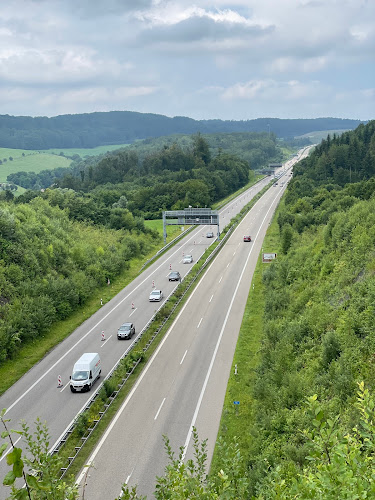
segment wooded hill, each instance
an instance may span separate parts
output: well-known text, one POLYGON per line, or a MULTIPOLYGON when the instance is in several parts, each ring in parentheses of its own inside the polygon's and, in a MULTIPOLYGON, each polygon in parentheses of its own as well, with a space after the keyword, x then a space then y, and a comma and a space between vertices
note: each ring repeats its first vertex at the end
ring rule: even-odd
MULTIPOLYGON (((213 156, 205 139, 198 134, 192 141, 192 148, 186 151, 173 144, 151 154, 140 164, 135 153, 125 149, 115 154, 106 156, 95 165, 85 164, 85 170, 77 172, 77 177, 71 174, 62 179, 60 185, 44 191, 28 191, 16 198, 7 190, 0 195, 0 362, 13 356, 21 346, 31 342, 48 331, 54 321, 66 318, 87 300, 94 291, 123 271, 131 258, 145 255, 160 242, 158 234, 145 228, 144 217, 160 218, 162 208, 183 208, 189 205, 207 206, 247 184, 253 175, 247 162, 233 155, 222 153, 213 156)), ((261 142, 265 154, 275 154, 277 150, 274 136, 267 137, 261 142)))
POLYGON ((223 132, 273 132, 277 137, 288 138, 319 130, 341 130, 352 129, 361 124, 360 120, 355 120, 332 118, 302 119, 289 119, 261 118, 243 121, 225 120, 196 120, 186 117, 175 117, 171 118, 163 115, 125 111, 112 111, 50 117, 35 117, 0 115, 0 147, 19 149, 80 148, 89 148, 104 145, 131 143, 137 140, 174 134, 214 133, 223 132))
MULTIPOLYGON (((281 159, 283 155, 274 135, 251 133, 253 134, 231 134, 229 138, 224 134, 205 136, 198 134, 191 137, 181 136, 181 147, 177 140, 163 144, 159 139, 137 148, 126 148, 98 158, 89 158, 74 163, 64 177, 54 179, 55 184, 54 189, 44 193, 30 193, 19 196, 19 203, 36 196, 47 197, 62 208, 70 207, 70 214, 75 213, 79 220, 98 222, 113 213, 115 208, 119 215, 118 222, 110 227, 126 227, 126 220, 121 218, 122 211, 130 211, 133 215, 147 219, 161 218, 161 210, 179 209, 191 205, 208 206, 247 184, 254 175, 249 163, 237 155, 228 152, 238 151, 246 158, 253 159, 251 165, 268 165, 268 162, 281 159), (72 206, 72 197, 81 199, 81 209, 72 206), (205 137, 209 137, 214 147, 211 148, 205 137), (73 190, 74 194, 66 192, 66 189, 73 190), (64 192, 56 190, 57 187, 63 188, 64 192)), ((20 172, 8 176, 9 181, 29 187, 28 182, 34 183, 31 187, 39 187, 45 180, 50 187, 54 172, 45 171, 38 174, 20 172)))
POLYGON ((375 120, 337 138, 329 138, 320 145, 311 156, 298 164, 277 218, 282 252, 262 273, 265 293, 264 326, 260 357, 253 394, 254 416, 247 429, 251 436, 248 458, 250 492, 261 498, 374 498, 372 458, 375 450, 374 417, 374 402, 366 402, 366 410, 357 400, 358 383, 364 381, 367 388, 374 394, 375 384, 374 354, 375 350, 374 318, 375 314, 375 120), (315 394, 320 402, 306 399, 315 394))

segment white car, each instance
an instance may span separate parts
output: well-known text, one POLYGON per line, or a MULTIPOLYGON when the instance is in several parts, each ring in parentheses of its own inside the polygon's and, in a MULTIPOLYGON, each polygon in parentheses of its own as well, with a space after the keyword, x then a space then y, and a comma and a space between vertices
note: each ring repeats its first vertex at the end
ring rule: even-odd
POLYGON ((153 302, 157 301, 161 301, 163 297, 163 294, 161 290, 154 290, 150 293, 149 300, 149 301, 153 302))
POLYGON ((193 258, 192 255, 185 255, 183 259, 183 263, 186 264, 192 263, 193 262, 193 258))

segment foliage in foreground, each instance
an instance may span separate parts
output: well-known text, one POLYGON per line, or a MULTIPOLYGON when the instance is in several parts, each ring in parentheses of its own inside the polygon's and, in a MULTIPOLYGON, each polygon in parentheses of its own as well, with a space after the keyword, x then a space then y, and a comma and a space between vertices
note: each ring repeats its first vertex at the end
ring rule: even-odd
MULTIPOLYGON (((217 444, 221 458, 221 467, 215 476, 208 475, 206 468, 206 441, 199 441, 197 430, 193 429, 194 458, 184 462, 185 449, 181 447, 177 456, 173 452, 168 438, 164 436, 165 448, 169 461, 162 476, 156 478, 155 500, 244 500, 250 498, 257 500, 276 499, 281 500, 304 499, 333 500, 339 499, 346 500, 375 498, 375 399, 362 382, 358 385, 357 398, 352 409, 355 415, 353 427, 347 432, 340 426, 340 415, 329 415, 318 400, 317 395, 308 398, 304 409, 307 425, 305 429, 295 430, 306 440, 308 453, 306 464, 298 475, 289 475, 279 467, 272 468, 268 466, 268 473, 262 487, 255 496, 249 497, 250 480, 236 439, 231 445, 219 439, 217 444)), ((7 456, 7 463, 11 468, 2 483, 11 488, 10 500, 79 500, 78 490, 73 480, 60 480, 59 475, 61 464, 58 456, 48 454, 49 437, 46 425, 37 420, 35 434, 31 434, 26 423, 22 423, 22 431, 16 432, 24 437, 28 456, 12 442, 12 433, 17 431, 9 431, 4 409, 1 414, 1 421, 5 429, 1 437, 10 441, 12 450, 7 456), (22 478, 27 486, 23 488, 16 484, 16 478, 22 478)), ((137 488, 123 485, 121 500, 146 500, 137 494, 137 488)), ((0 457, 8 446, 5 442, 0 448, 0 457)))

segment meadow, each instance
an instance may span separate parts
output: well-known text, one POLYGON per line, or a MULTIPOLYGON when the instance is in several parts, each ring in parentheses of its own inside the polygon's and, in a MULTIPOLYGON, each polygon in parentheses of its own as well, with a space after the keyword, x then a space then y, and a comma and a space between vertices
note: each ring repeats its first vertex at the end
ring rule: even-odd
POLYGON ((95 156, 127 146, 126 144, 120 145, 100 146, 92 149, 84 148, 63 149, 37 150, 28 150, 18 149, 0 148, 0 159, 2 163, 0 166, 0 182, 6 182, 7 176, 13 173, 21 171, 38 173, 44 170, 49 170, 61 167, 69 167, 72 160, 67 156, 71 157, 77 154, 83 158, 86 156, 95 156), (62 152, 65 156, 60 155, 62 152))

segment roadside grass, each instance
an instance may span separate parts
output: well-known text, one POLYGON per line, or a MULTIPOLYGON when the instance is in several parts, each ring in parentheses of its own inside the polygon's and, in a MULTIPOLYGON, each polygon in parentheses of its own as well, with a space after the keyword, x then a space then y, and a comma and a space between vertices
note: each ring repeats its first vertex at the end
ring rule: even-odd
MULTIPOLYGON (((123 387, 120 389, 116 398, 107 410, 91 435, 89 439, 85 440, 85 444, 79 452, 70 467, 68 477, 76 477, 80 471, 86 464, 92 452, 100 438, 132 389, 142 371, 153 355, 163 338, 165 334, 169 329, 185 303, 199 282, 199 278, 194 280, 195 276, 200 273, 200 269, 202 264, 214 250, 219 245, 217 241, 207 248, 202 258, 202 262, 194 266, 186 279, 179 285, 168 303, 163 306, 157 314, 155 320, 144 333, 142 338, 132 352, 136 358, 138 352, 141 357, 141 360, 123 387), (183 297, 175 311, 167 318, 167 316, 172 307, 190 285, 190 291, 183 297), (148 343, 151 336, 157 329, 161 329, 150 345, 148 343), (143 347, 147 347, 147 351, 143 352, 143 347)), ((82 443, 82 436, 84 432, 80 434, 76 428, 58 452, 61 459, 68 462, 70 457, 75 456, 77 446, 82 443)), ((98 397, 95 402, 87 411, 87 420, 86 425, 82 426, 85 431, 98 416, 99 412, 103 410, 105 402, 98 397)), ((116 379, 112 383, 114 388, 117 388, 117 382, 121 380, 121 374, 119 377, 115 372, 112 376, 116 379)))
MULTIPOLYGON (((245 309, 227 388, 217 439, 221 438, 228 443, 232 443, 236 437, 242 457, 246 460, 248 456, 252 437, 250 431, 254 417, 254 401, 253 394, 256 371, 260 358, 260 353, 263 331, 264 297, 262 278, 263 270, 268 264, 262 263, 262 257, 260 253, 245 309), (235 365, 237 365, 237 376, 235 372, 235 365), (234 404, 235 400, 240 404, 234 404)), ((267 232, 263 245, 263 252, 278 252, 280 248, 279 234, 277 222, 277 209, 267 232)), ((210 469, 211 476, 217 474, 222 466, 219 450, 215 447, 210 469)))
MULTIPOLYGON (((185 303, 199 282, 195 277, 200 274, 202 267, 206 260, 219 244, 216 240, 205 252, 199 262, 194 265, 191 271, 183 281, 178 286, 169 300, 158 312, 155 319, 143 333, 142 337, 128 356, 123 359, 120 365, 124 364, 129 367, 128 357, 135 359, 139 358, 139 363, 135 368, 134 372, 119 391, 115 400, 107 409, 102 419, 98 417, 100 411, 103 411, 104 399, 100 397, 102 389, 95 401, 85 413, 83 420, 83 425, 75 428, 58 452, 60 457, 70 463, 71 457, 75 457, 77 448, 84 438, 85 444, 71 464, 69 470, 69 474, 76 475, 86 463, 98 440, 105 430, 108 424, 130 391, 138 376, 149 360, 185 303), (87 439, 84 435, 97 419, 98 421, 92 434, 87 439), (180 302, 171 315, 173 305, 181 298, 180 302), (186 289, 190 287, 189 292, 183 295, 186 289), (143 351, 143 347, 148 349, 143 351), (158 334, 154 336, 157 330, 158 334)), ((230 224, 224 229, 223 233, 227 232, 230 226, 239 222, 243 216, 256 202, 265 190, 269 188, 270 184, 250 201, 246 208, 242 209, 241 213, 232 219, 230 224)), ((124 376, 123 367, 119 366, 113 374, 110 380, 110 385, 114 391, 119 387, 124 376)))
MULTIPOLYGON (((146 227, 153 230, 157 230, 162 237, 163 235, 163 220, 161 219, 157 219, 153 220, 145 220, 144 222, 146 227)), ((181 234, 181 226, 177 225, 169 226, 167 226, 167 241, 169 241, 175 238, 181 234)))
MULTIPOLYGON (((164 245, 161 243, 154 247, 150 253, 142 258, 132 259, 129 263, 130 267, 122 272, 119 276, 112 280, 110 286, 105 286, 97 290, 86 304, 75 311, 70 317, 63 321, 56 322, 51 328, 49 332, 23 347, 18 352, 12 359, 2 362, 0 369, 0 396, 38 362, 50 351, 67 337, 86 320, 92 316, 101 307, 99 299, 103 299, 103 304, 107 303, 114 297, 138 275, 144 263, 154 255, 164 245)), ((173 236, 171 233, 166 240, 170 242, 173 238, 173 236)))
POLYGON ((264 175, 256 175, 254 180, 250 181, 243 187, 238 190, 225 198, 213 204, 211 208, 214 210, 220 209, 220 208, 228 203, 233 199, 240 195, 243 192, 250 188, 256 183, 263 178, 264 178, 264 175))

